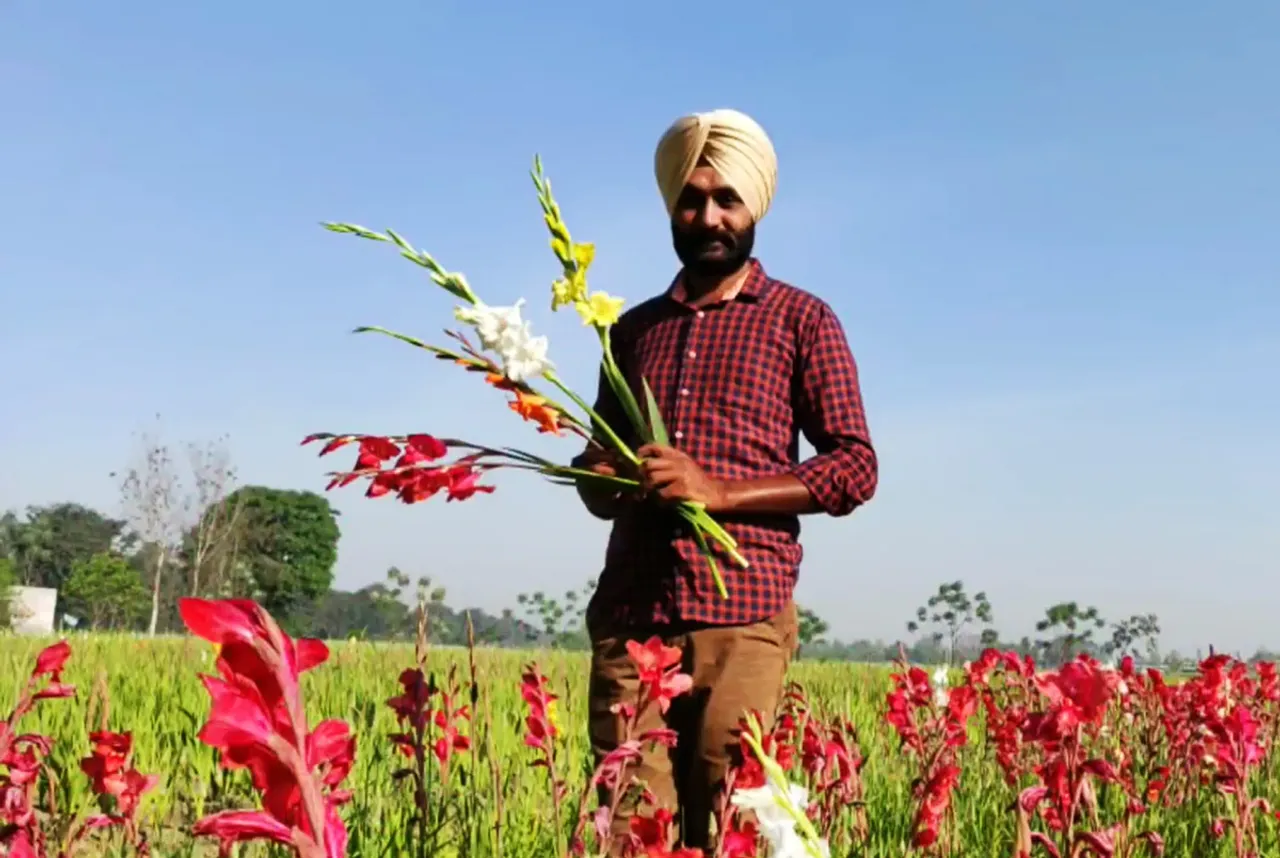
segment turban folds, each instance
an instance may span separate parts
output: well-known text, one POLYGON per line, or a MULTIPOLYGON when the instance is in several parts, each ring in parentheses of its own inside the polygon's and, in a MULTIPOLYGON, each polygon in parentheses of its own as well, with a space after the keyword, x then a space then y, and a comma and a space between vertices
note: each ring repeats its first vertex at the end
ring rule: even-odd
POLYGON ((769 138, 761 126, 743 113, 730 109, 719 109, 710 112, 690 114, 677 119, 660 139, 654 157, 657 183, 669 214, 673 213, 676 202, 700 159, 705 159, 724 182, 736 191, 757 223, 765 215, 771 205, 776 184, 777 165, 775 151, 769 138))

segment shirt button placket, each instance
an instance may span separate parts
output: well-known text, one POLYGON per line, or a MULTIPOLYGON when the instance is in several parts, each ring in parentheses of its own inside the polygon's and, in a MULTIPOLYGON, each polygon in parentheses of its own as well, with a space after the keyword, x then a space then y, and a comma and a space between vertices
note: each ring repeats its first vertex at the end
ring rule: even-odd
MULTIPOLYGON (((693 372, 692 362, 697 360, 698 335, 701 328, 699 322, 705 318, 706 314, 704 310, 697 310, 689 324, 689 335, 687 339, 687 349, 680 361, 680 372, 677 380, 678 394, 673 408, 676 426, 687 425, 687 412, 689 407, 691 379, 693 372)), ((685 432, 677 427, 672 433, 672 438, 677 441, 685 439, 685 432)))

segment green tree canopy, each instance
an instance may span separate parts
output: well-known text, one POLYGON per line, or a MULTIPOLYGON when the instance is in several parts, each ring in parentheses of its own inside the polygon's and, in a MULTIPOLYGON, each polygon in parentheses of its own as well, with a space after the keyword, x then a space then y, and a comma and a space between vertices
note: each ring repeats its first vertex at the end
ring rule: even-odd
POLYGON ((62 591, 64 613, 76 617, 83 627, 94 629, 128 629, 137 626, 147 613, 150 602, 149 595, 137 571, 124 557, 104 551, 76 564, 62 591))
POLYGON ((824 637, 829 630, 829 624, 809 608, 798 606, 798 641, 801 651, 824 642, 824 637))
POLYGON ((124 544, 125 522, 110 518, 95 510, 77 503, 65 502, 41 507, 28 507, 23 519, 9 512, 0 521, 0 541, 3 545, 3 553, 12 560, 17 583, 29 586, 61 588, 70 577, 74 566, 98 554, 116 549, 127 551, 130 546, 124 544))
POLYGON ((12 622, 12 587, 18 582, 12 559, 6 556, 0 555, 0 631, 10 629, 12 622))
POLYGON ((278 489, 261 486, 245 486, 230 494, 222 503, 239 505, 236 562, 252 583, 253 596, 276 617, 285 618, 330 591, 340 534, 335 511, 326 498, 313 492, 278 489))

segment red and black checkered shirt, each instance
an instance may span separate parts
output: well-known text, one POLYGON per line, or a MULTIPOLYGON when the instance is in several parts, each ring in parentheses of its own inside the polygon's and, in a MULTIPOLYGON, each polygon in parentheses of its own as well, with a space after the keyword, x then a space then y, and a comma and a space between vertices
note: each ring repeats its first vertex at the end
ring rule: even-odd
MULTIPOLYGON (((805 484, 826 514, 843 517, 871 498, 877 485, 877 458, 869 438, 855 363, 839 320, 825 301, 767 275, 754 258, 743 286, 734 298, 694 310, 676 298, 676 279, 667 291, 627 311, 611 331, 615 358, 644 409, 642 376, 652 388, 673 445, 688 454, 714 479, 739 480, 792 473, 805 484), (814 457, 799 463, 800 434, 817 450, 814 457)), ((715 591, 712 574, 685 522, 674 513, 643 502, 631 506, 614 521, 603 570, 588 612, 589 625, 613 630, 654 626, 751 624, 779 613, 791 599, 802 556, 797 515, 717 515, 750 565, 745 571, 716 548, 729 600, 715 591)), ((634 447, 639 442, 624 411, 602 376, 595 408, 634 447)))

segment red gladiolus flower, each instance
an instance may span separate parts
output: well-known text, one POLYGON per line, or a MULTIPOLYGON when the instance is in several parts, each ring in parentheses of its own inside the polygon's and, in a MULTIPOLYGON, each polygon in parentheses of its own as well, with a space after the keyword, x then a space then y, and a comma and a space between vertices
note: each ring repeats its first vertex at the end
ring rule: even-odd
POLYGON ((73 696, 75 687, 61 683, 61 674, 71 654, 70 645, 65 641, 59 641, 40 652, 16 705, 8 717, 0 721, 0 846, 7 855, 42 858, 45 852, 45 834, 40 828, 35 806, 39 777, 52 747, 52 740, 44 735, 19 732, 18 725, 39 700, 73 696))
POLYGON ((639 674, 641 707, 652 701, 663 714, 667 712, 673 698, 685 693, 692 687, 692 677, 677 670, 682 658, 682 651, 677 647, 666 647, 656 635, 643 644, 633 640, 628 641, 626 645, 628 654, 639 674))
POLYGON ((722 858, 756 858, 758 853, 759 833, 757 826, 752 822, 748 822, 733 827, 726 831, 722 843, 722 858))
MULTIPOLYGON (((210 716, 198 738, 219 750, 224 768, 248 767, 255 789, 262 793, 263 813, 229 811, 206 818, 197 825, 197 832, 218 837, 224 851, 234 842, 264 838, 291 844, 302 858, 336 858, 344 853, 347 833, 334 808, 348 798, 346 793, 332 791, 348 774, 354 759, 355 743, 345 722, 328 720, 309 731, 298 682, 299 672, 324 663, 329 650, 319 641, 293 641, 260 606, 250 601, 181 599, 178 608, 190 631, 220 646, 216 666, 221 677, 201 676, 212 701, 210 716)), ((371 455, 388 452, 374 447, 371 455)))
POLYGON ((71 648, 67 641, 63 640, 45 648, 37 657, 36 664, 32 674, 32 677, 48 675, 52 683, 60 683, 61 673, 71 654, 71 648))
POLYGON ((447 501, 460 501, 469 499, 478 493, 491 493, 495 490, 493 486, 479 485, 478 480, 482 476, 482 472, 468 466, 459 465, 450 469, 449 477, 450 479, 447 492, 447 501))
POLYGON ((258 811, 239 811, 234 810, 215 813, 200 820, 193 826, 193 833, 198 836, 215 836, 224 844, 228 844, 259 839, 265 839, 285 845, 293 845, 293 832, 290 827, 264 812, 258 811))
POLYGON ((141 795, 152 788, 159 780, 157 776, 142 775, 131 765, 132 737, 130 733, 115 733, 103 731, 89 734, 93 747, 90 755, 80 762, 81 770, 90 778, 94 793, 116 797, 117 811, 120 817, 131 817, 141 795))

